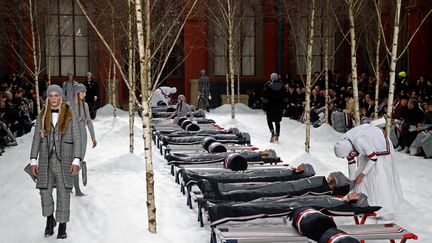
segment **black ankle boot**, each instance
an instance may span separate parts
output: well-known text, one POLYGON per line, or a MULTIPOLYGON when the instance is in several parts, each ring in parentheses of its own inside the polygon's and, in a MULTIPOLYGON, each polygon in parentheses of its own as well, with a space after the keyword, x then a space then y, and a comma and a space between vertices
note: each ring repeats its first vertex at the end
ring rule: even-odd
POLYGON ((57 239, 63 239, 67 238, 66 227, 66 223, 60 223, 58 228, 58 232, 57 239))
POLYGON ((44 233, 45 237, 48 237, 54 234, 54 228, 56 225, 55 219, 53 215, 51 215, 47 217, 47 219, 45 231, 44 233))

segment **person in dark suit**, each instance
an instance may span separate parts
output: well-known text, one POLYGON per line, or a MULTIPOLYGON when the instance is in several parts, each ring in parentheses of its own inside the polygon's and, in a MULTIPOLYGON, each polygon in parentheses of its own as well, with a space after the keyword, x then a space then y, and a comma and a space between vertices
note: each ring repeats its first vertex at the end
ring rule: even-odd
POLYGON ((66 224, 69 220, 70 216, 70 191, 73 185, 73 176, 77 175, 80 169, 81 143, 79 123, 75 114, 70 106, 63 101, 63 92, 59 85, 50 85, 47 90, 48 98, 46 107, 39 115, 37 120, 31 148, 31 174, 37 178, 36 188, 40 190, 42 209, 42 215, 47 218, 45 230, 45 238, 54 234, 54 229, 57 220, 59 225, 57 238, 62 239, 67 238, 66 229, 66 224), (52 195, 55 184, 57 194, 56 207, 56 217, 53 216, 55 204, 52 195))
POLYGON ((98 106, 99 94, 99 90, 97 82, 95 82, 92 78, 92 73, 88 71, 87 76, 87 80, 83 83, 86 87, 87 92, 86 93, 85 101, 88 105, 89 107, 90 117, 91 119, 95 119, 97 111, 98 106))

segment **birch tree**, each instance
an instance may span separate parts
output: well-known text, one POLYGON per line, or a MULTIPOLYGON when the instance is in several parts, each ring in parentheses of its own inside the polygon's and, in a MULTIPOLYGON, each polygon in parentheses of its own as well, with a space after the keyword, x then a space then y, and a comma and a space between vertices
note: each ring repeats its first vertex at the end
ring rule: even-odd
MULTIPOLYGON (((391 45, 391 50, 385 43, 385 49, 387 54, 389 54, 390 58, 389 86, 387 109, 386 130, 387 134, 391 134, 390 133, 392 118, 394 97, 394 93, 396 85, 396 68, 397 62, 407 50, 411 42, 425 21, 432 13, 432 9, 429 9, 427 13, 407 43, 402 50, 398 56, 398 44, 401 18, 400 17, 402 5, 402 0, 394 0, 395 5, 395 9, 393 27, 393 31, 391 45)), ((386 44, 385 38, 384 29, 383 25, 381 21, 381 14, 379 10, 380 9, 375 1, 374 2, 378 20, 381 32, 381 34, 386 44)))
MULTIPOLYGON (((214 1, 206 1, 209 14, 208 13, 208 18, 215 27, 217 35, 219 35, 225 39, 219 41, 223 41, 226 54, 225 58, 226 62, 226 83, 227 103, 231 103, 231 118, 235 120, 235 105, 236 101, 235 96, 237 95, 237 102, 240 102, 240 77, 241 69, 240 60, 242 53, 242 38, 241 33, 244 13, 241 6, 243 1, 227 0, 218 0, 214 1), (237 80, 237 93, 235 91, 235 84, 237 80)), ((246 5, 249 2, 245 1, 246 5)))
POLYGON ((41 62, 40 49, 40 39, 39 34, 37 35, 36 36, 35 25, 36 22, 34 18, 34 13, 38 12, 37 11, 37 0, 35 0, 34 4, 33 4, 32 0, 28 0, 29 15, 32 41, 33 64, 33 67, 32 74, 35 84, 36 101, 37 107, 37 114, 41 113, 40 112, 39 83, 39 78, 41 62), (38 49, 36 49, 37 47, 38 45, 38 49))
POLYGON ((310 18, 309 35, 307 47, 307 59, 306 76, 307 74, 306 81, 306 96, 305 100, 306 104, 305 105, 306 127, 305 150, 308 154, 310 151, 310 96, 311 90, 312 68, 312 50, 314 38, 314 26, 316 6, 315 5, 315 0, 311 0, 311 11, 310 18))
POLYGON ((135 107, 135 101, 133 93, 135 93, 135 61, 134 56, 135 56, 133 28, 133 10, 132 6, 131 1, 128 1, 128 80, 132 89, 129 92, 129 112, 128 110, 129 116, 129 149, 130 153, 134 153, 134 139, 135 107))
POLYGON ((352 84, 353 88, 354 108, 355 111, 354 116, 354 121, 355 125, 360 125, 360 113, 359 104, 358 85, 357 62, 356 34, 355 21, 355 11, 358 6, 362 1, 356 0, 345 0, 348 10, 350 30, 350 36, 351 58, 351 66, 352 84))

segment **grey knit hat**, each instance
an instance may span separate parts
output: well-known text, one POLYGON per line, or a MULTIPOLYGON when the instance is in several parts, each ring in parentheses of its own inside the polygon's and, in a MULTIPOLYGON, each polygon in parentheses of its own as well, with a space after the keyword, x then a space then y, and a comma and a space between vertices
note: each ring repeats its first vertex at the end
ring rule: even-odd
POLYGON ((56 92, 62 96, 62 97, 64 96, 63 89, 58 85, 55 84, 48 86, 47 91, 48 96, 51 92, 56 92))
POLYGON ((73 90, 74 94, 75 94, 79 92, 86 92, 86 86, 82 84, 74 84, 73 86, 73 90))
POLYGON ((343 186, 348 185, 350 184, 350 180, 341 172, 337 171, 339 172, 333 172, 328 175, 332 176, 335 180, 335 187, 339 187, 343 186))
POLYGON ((178 98, 179 101, 186 101, 186 97, 183 95, 179 95, 178 98))

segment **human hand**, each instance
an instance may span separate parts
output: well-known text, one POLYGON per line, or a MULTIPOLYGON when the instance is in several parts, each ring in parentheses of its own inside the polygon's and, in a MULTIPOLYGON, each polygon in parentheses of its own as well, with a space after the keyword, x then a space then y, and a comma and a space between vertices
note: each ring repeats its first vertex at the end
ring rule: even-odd
POLYGON ((94 101, 97 101, 98 97, 96 96, 94 96, 94 101))
POLYGON ((97 141, 94 139, 92 139, 92 148, 95 148, 97 145, 97 141))
POLYGON ((212 99, 211 95, 209 95, 208 98, 210 101, 212 99))
POLYGON ((73 176, 77 175, 80 169, 81 168, 77 165, 72 164, 70 170, 71 175, 73 176))
POLYGON ((355 184, 359 185, 357 184, 361 184, 362 181, 365 176, 365 174, 361 173, 356 177, 356 179, 354 180, 355 184))
POLYGON ((38 174, 38 167, 40 166, 36 165, 32 165, 31 168, 31 172, 33 176, 37 176, 38 174))

